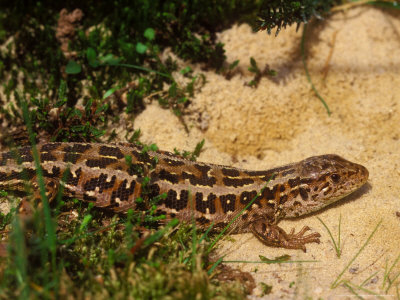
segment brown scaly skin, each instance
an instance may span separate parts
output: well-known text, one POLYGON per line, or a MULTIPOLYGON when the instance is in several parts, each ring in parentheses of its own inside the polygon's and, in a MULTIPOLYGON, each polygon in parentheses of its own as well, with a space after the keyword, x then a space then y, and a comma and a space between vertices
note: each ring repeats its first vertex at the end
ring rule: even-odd
MULTIPOLYGON (((166 215, 167 219, 176 218, 189 223, 194 217, 199 228, 207 228, 213 222, 215 230, 221 230, 255 197, 260 193, 253 203, 231 225, 235 232, 251 232, 265 244, 271 246, 305 250, 305 244, 319 241, 320 234, 316 233, 304 235, 309 228, 305 227, 296 235, 293 230, 288 234, 276 225, 280 219, 296 217, 317 211, 353 192, 363 185, 368 179, 368 170, 363 166, 353 163, 333 154, 311 157, 299 162, 264 171, 252 171, 219 165, 190 161, 164 151, 154 152, 143 152, 141 147, 131 144, 61 143, 45 143, 37 145, 49 199, 55 196, 64 172, 69 169, 69 174, 64 185, 64 195, 92 202, 98 207, 103 207, 120 213, 131 209, 140 209, 135 199, 145 197, 144 190, 150 198, 164 193, 168 196, 158 203, 158 212, 166 215), (142 187, 145 175, 151 179, 146 188, 142 187)), ((31 147, 23 147, 15 151, 0 153, 0 190, 23 190, 24 178, 28 179, 36 186, 36 174, 31 147), (15 157, 19 157, 20 165, 16 162, 15 157), (25 177, 21 174, 24 168, 25 177)))

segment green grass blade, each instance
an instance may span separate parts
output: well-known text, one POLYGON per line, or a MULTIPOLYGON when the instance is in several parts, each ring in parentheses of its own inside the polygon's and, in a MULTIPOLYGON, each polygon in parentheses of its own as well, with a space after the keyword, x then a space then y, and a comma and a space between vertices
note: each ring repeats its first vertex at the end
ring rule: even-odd
POLYGON ((400 271, 399 273, 396 273, 398 274, 394 276, 394 277, 390 282, 388 286, 385 291, 387 294, 389 290, 393 284, 397 279, 397 277, 398 279, 400 275, 400 271))
MULTIPOLYGON (((192 255, 191 253, 192 261, 192 271, 194 271, 196 267, 196 259, 198 242, 197 241, 197 231, 196 224, 193 214, 192 217, 192 255)), ((191 198, 190 196, 189 194, 189 198, 191 198)))
POLYGON ((143 71, 150 72, 154 73, 158 75, 172 79, 171 75, 164 73, 159 72, 145 67, 129 64, 122 63, 119 63, 114 65, 115 66, 117 66, 131 68, 143 71))
POLYGON ((384 299, 385 298, 375 292, 365 288, 361 286, 356 285, 348 281, 345 281, 343 282, 344 286, 345 286, 351 290, 354 294, 358 296, 362 299, 365 299, 359 295, 355 290, 356 289, 358 289, 364 292, 374 296, 380 299, 384 299))
POLYGON ((211 224, 204 233, 199 240, 199 244, 200 243, 207 237, 209 233, 212 229, 214 225, 213 221, 211 224))
POLYGON ((14 256, 15 262, 15 276, 17 281, 18 289, 20 292, 19 299, 27 299, 30 292, 28 282, 27 265, 28 267, 27 255, 24 234, 23 230, 22 230, 19 217, 16 217, 13 222, 14 232, 12 236, 13 244, 15 252, 14 256))
POLYGON ((289 261, 275 260, 261 261, 263 260, 257 261, 249 261, 241 260, 225 261, 224 259, 223 263, 245 263, 264 264, 281 264, 300 263, 312 263, 319 262, 321 261, 313 260, 301 260, 289 261))
MULTIPOLYGON (((398 262, 400 259, 400 254, 395 260, 392 265, 386 273, 387 266, 387 262, 386 262, 384 278, 383 279, 382 288, 384 287, 386 282, 389 278, 389 274, 390 274, 392 270, 398 262)), ((394 281, 393 279, 392 283, 394 281)))
POLYGON ((360 296, 350 284, 346 282, 344 282, 344 286, 345 286, 359 299, 364 299, 364 298, 360 296))
POLYGON ((319 99, 322 103, 327 111, 328 115, 331 115, 331 112, 327 104, 323 98, 315 87, 312 81, 307 67, 305 55, 305 51, 304 47, 305 41, 306 32, 307 24, 304 24, 303 28, 303 32, 301 42, 301 52, 302 60, 303 64, 307 79, 309 82, 315 94, 319 99))
POLYGON ((378 273, 378 271, 375 272, 363 281, 360 285, 360 287, 364 286, 366 283, 378 273))
POLYGON ((40 163, 39 154, 36 146, 34 134, 32 130, 32 125, 30 120, 28 107, 26 101, 21 101, 22 106, 23 116, 27 129, 29 137, 30 142, 32 146, 32 151, 35 164, 36 171, 39 188, 42 201, 43 205, 43 209, 46 232, 47 232, 47 237, 46 239, 48 248, 51 254, 51 263, 54 271, 56 268, 56 247, 57 239, 54 225, 52 221, 50 209, 48 200, 46 194, 45 184, 44 180, 43 173, 40 163))
POLYGON ((334 246, 336 253, 336 254, 339 259, 341 255, 340 242, 340 228, 341 220, 341 216, 340 214, 339 223, 338 241, 338 243, 337 244, 330 230, 324 222, 318 216, 317 218, 325 228, 327 230, 330 237, 334 246))
POLYGON ((222 263, 223 259, 223 257, 222 257, 218 259, 207 272, 209 276, 210 275, 211 275, 215 268, 222 263))

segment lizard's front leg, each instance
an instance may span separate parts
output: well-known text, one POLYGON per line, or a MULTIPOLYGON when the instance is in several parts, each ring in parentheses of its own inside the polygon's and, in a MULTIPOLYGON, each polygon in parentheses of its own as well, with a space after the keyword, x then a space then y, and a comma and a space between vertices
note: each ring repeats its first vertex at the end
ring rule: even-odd
POLYGON ((288 234, 281 228, 275 224, 271 224, 264 220, 259 220, 252 223, 250 227, 252 232, 260 241, 269 246, 280 247, 291 249, 301 249, 306 252, 305 244, 314 242, 319 244, 320 240, 319 241, 320 233, 312 233, 308 235, 304 235, 310 228, 307 226, 303 227, 296 235, 293 228, 289 234, 288 234))

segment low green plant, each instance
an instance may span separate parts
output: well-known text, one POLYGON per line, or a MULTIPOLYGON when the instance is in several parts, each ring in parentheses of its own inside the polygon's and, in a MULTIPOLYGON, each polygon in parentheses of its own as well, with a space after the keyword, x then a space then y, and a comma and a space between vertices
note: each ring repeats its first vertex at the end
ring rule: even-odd
POLYGON ((192 161, 196 161, 196 160, 200 154, 205 142, 204 138, 203 140, 196 144, 195 149, 192 151, 187 151, 185 150, 181 152, 175 148, 174 149, 174 153, 177 155, 179 155, 192 161))
POLYGON ((270 69, 268 65, 263 69, 265 70, 260 70, 257 64, 255 59, 252 56, 250 59, 250 64, 251 66, 247 69, 251 72, 255 74, 254 79, 251 80, 248 84, 248 85, 253 87, 257 87, 263 75, 264 76, 276 76, 277 74, 276 70, 270 69))

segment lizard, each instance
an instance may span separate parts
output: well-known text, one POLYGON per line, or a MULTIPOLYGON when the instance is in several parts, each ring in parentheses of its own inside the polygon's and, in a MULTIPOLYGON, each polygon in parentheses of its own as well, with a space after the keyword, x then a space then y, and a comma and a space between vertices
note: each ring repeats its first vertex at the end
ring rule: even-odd
MULTIPOLYGON (((93 202, 94 206, 120 213, 129 209, 138 210, 143 197, 153 197, 163 195, 157 204, 157 213, 166 215, 166 220, 174 218, 190 223, 194 218, 196 225, 203 229, 208 228, 212 223, 214 231, 220 231, 232 221, 233 233, 251 232, 265 245, 306 251, 305 245, 309 243, 319 243, 320 234, 316 232, 305 235, 311 229, 306 225, 296 234, 293 228, 289 234, 277 225, 281 219, 298 217, 318 211, 352 193, 367 182, 369 173, 364 166, 349 161, 335 154, 329 154, 310 157, 301 161, 262 171, 255 171, 208 163, 191 161, 166 151, 148 151, 141 146, 133 144, 118 144, 63 142, 44 142, 37 145, 39 159, 49 200, 53 199, 62 185, 64 195, 84 201, 93 202), (69 173, 63 181, 64 172, 69 173)), ((31 181, 34 188, 34 196, 39 197, 37 175, 32 147, 25 146, 14 150, 0 153, 0 190, 13 191, 24 191, 25 180, 31 181)))

